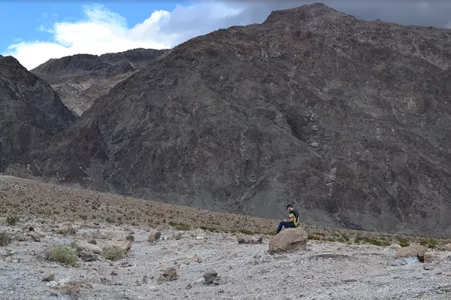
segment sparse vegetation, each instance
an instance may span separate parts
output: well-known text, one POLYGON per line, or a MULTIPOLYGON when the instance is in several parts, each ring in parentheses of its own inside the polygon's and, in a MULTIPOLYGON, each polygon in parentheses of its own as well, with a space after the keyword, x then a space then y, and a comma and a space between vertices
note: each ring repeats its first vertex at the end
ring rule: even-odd
POLYGON ((17 216, 13 215, 8 215, 6 219, 6 223, 10 226, 15 226, 20 220, 21 219, 17 216))
POLYGON ((243 234, 249 235, 253 235, 255 233, 251 231, 246 229, 240 229, 239 232, 243 234))
POLYGON ((410 244, 409 240, 406 238, 404 238, 398 237, 399 245, 402 247, 408 247, 410 244))
POLYGON ((170 221, 168 224, 172 227, 173 227, 177 230, 179 230, 186 231, 191 229, 191 226, 187 224, 181 223, 177 223, 170 221))
POLYGON ((65 246, 61 246, 61 245, 53 248, 49 250, 47 258, 51 261, 57 262, 63 265, 70 266, 76 266, 77 258, 76 250, 72 248, 65 246))
POLYGON ((1 231, 0 234, 0 246, 3 246, 1 247, 8 245, 11 241, 11 235, 6 231, 1 231))
POLYGON ((385 247, 390 245, 390 242, 386 241, 387 240, 379 239, 374 237, 370 237, 358 235, 355 239, 354 243, 355 242, 357 244, 368 244, 381 247, 385 247))
POLYGON ((206 226, 200 226, 199 228, 205 231, 214 232, 218 232, 218 230, 214 228, 206 226))
POLYGON ((422 245, 431 249, 433 249, 437 248, 437 240, 433 238, 427 238, 429 239, 425 239, 421 240, 420 245, 422 245))
POLYGON ((122 259, 124 258, 126 253, 125 250, 117 246, 113 245, 108 245, 110 246, 105 246, 102 250, 102 256, 106 259, 113 261, 117 261, 122 259))

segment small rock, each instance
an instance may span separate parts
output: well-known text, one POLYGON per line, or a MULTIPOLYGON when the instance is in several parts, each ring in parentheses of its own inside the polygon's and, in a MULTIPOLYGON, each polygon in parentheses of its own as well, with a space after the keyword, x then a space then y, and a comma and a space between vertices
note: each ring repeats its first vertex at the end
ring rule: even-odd
POLYGON ((148 276, 146 275, 144 275, 142 281, 143 284, 148 284, 149 280, 148 276))
POLYGON ((43 282, 48 282, 55 281, 55 275, 53 274, 51 274, 47 276, 42 279, 43 282))
POLYGON ((219 285, 220 276, 219 278, 217 272, 213 270, 208 270, 203 276, 204 280, 204 284, 206 285, 210 285, 214 284, 215 285, 219 285))
POLYGON ((58 234, 65 235, 74 235, 76 234, 76 230, 71 226, 70 225, 68 226, 64 226, 60 228, 57 232, 58 234))
POLYGON ((148 238, 148 242, 150 243, 154 243, 160 239, 161 237, 161 233, 160 231, 156 231, 154 232, 150 232, 148 238))
POLYGON ((178 233, 174 235, 174 239, 176 240, 180 240, 182 237, 183 236, 182 233, 178 233))
POLYGON ((92 239, 87 242, 90 244, 97 245, 97 243, 95 239, 92 239))
POLYGON ((419 262, 419 261, 418 257, 407 257, 405 258, 397 259, 390 265, 393 266, 398 266, 405 265, 413 263, 419 262))
POLYGON ((253 237, 241 235, 238 235, 237 238, 237 242, 240 244, 262 244, 263 240, 263 237, 258 238, 260 239, 255 240, 253 237))
POLYGON ((435 269, 435 265, 431 264, 425 264, 423 267, 424 270, 433 270, 435 269))
POLYGON ((165 270, 164 271, 162 275, 158 278, 157 282, 158 284, 162 284, 164 282, 177 280, 178 279, 178 275, 175 268, 172 267, 165 270))
POLYGON ((36 242, 41 242, 41 238, 39 234, 37 232, 33 231, 30 232, 29 233, 28 231, 27 236, 30 236, 32 239, 33 240, 36 242))

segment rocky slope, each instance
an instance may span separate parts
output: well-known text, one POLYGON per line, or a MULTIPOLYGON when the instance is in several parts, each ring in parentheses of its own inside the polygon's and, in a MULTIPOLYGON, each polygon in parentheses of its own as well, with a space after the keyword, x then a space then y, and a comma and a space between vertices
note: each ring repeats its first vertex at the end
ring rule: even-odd
POLYGON ((41 80, 21 66, 17 60, 11 57, 4 57, 0 56, 0 173, 11 163, 18 162, 21 157, 25 154, 40 140, 48 140, 49 137, 65 129, 75 121, 75 117, 70 112, 62 103, 58 96, 46 82, 41 80))
POLYGON ((48 82, 55 90, 59 95, 66 106, 75 113, 79 115, 91 107, 97 98, 108 93, 111 88, 121 81, 127 78, 140 69, 145 67, 166 53, 167 50, 136 49, 118 53, 105 54, 100 56, 83 54, 65 57, 58 59, 52 59, 31 71, 48 82))
POLYGON ((125 197, 4 176, 0 177, 0 299, 22 300, 61 299, 178 299, 182 297, 189 299, 384 299, 449 299, 451 294, 449 278, 451 274, 451 243, 437 239, 429 247, 413 246, 412 237, 393 236, 393 240, 385 240, 387 235, 368 232, 324 228, 321 234, 329 239, 339 236, 347 238, 339 242, 319 241, 310 226, 301 225, 310 234, 306 246, 294 252, 269 254, 269 236, 260 234, 253 236, 232 233, 240 229, 252 230, 274 227, 271 221, 231 214, 207 212, 190 208, 125 197), (129 249, 123 258, 119 252, 104 251, 113 245, 129 249), (366 240, 362 237, 373 238, 365 241, 375 244, 375 236, 385 243, 378 246, 359 243, 366 240), (243 240, 259 241, 252 244, 239 244, 243 240), (422 262, 411 256, 421 252, 422 262), (213 282, 206 275, 216 272, 213 282), (399 242, 411 245, 401 248, 399 242))
POLYGON ((74 126, 32 151, 30 164, 37 175, 108 191, 211 209, 244 212, 265 217, 280 218, 279 212, 288 201, 299 207, 303 221, 373 230, 440 235, 451 234, 450 205, 451 188, 450 155, 451 141, 448 126, 451 121, 450 87, 451 83, 451 31, 446 29, 403 26, 376 21, 362 21, 318 3, 293 9, 273 12, 264 23, 218 31, 190 40, 127 79, 117 84, 87 111, 74 126))

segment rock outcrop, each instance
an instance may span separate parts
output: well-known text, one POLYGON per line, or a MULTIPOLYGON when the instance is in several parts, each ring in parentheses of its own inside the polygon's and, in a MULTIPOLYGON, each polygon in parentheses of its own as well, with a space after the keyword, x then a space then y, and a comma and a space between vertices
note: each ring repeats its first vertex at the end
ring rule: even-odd
POLYGON ((283 230, 276 235, 272 237, 269 242, 269 248, 268 253, 273 254, 288 253, 300 250, 304 250, 307 242, 308 236, 305 230, 300 227, 296 228, 288 228, 283 230))
MULTIPOLYGON (((28 154, 29 150, 35 146, 38 141, 47 141, 49 137, 69 127, 75 120, 75 116, 63 105, 58 96, 47 83, 28 71, 14 58, 9 56, 5 57, 0 56, 0 172, 3 172, 6 167, 12 163, 25 162, 24 157, 28 154)), ((35 166, 27 166, 32 168, 35 166)))
POLYGON ((110 89, 123 80, 127 78, 168 52, 167 50, 140 49, 136 49, 118 53, 105 54, 100 56, 83 54, 65 57, 58 59, 52 59, 32 70, 36 75, 50 83, 67 107, 76 114, 80 115, 92 106, 96 99, 108 93, 110 89))

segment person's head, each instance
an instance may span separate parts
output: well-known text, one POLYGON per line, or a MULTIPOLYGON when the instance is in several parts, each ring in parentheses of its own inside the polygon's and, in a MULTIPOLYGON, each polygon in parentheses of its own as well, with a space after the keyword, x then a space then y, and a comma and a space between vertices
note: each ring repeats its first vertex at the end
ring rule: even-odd
POLYGON ((286 208, 289 212, 290 211, 293 209, 293 206, 290 204, 288 204, 286 208))

